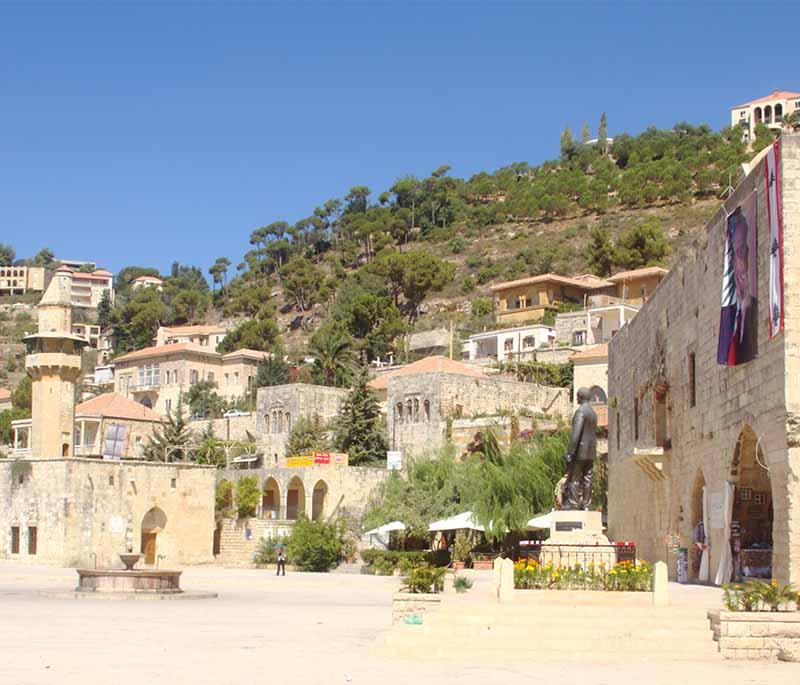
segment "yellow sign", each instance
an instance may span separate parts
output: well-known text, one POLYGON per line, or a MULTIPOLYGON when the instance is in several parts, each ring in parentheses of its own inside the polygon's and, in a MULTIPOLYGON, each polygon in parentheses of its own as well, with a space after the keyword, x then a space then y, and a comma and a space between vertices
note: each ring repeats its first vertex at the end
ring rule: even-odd
POLYGON ((291 468, 295 468, 310 467, 314 466, 314 460, 313 456, 297 456, 293 457, 288 457, 286 460, 286 467, 291 468))

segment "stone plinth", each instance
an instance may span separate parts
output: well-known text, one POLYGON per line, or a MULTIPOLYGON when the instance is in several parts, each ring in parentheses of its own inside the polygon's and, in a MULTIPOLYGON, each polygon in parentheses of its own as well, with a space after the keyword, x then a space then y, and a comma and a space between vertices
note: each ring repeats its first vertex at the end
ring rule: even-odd
POLYGON ((770 612, 732 612, 723 610, 709 611, 708 616, 715 640, 719 646, 719 650, 724 658, 738 660, 775 659, 795 660, 795 655, 800 655, 800 612, 794 611, 770 612))
POLYGON ((181 571, 159 570, 142 570, 130 571, 105 569, 90 570, 78 568, 79 582, 76 592, 97 593, 131 593, 172 594, 181 593, 180 584, 181 571))
POLYGON ((602 514, 596 511, 558 510, 551 513, 550 537, 542 545, 540 559, 541 564, 550 564, 555 568, 581 566, 585 568, 592 564, 599 565, 603 563, 607 569, 616 565, 616 551, 611 547, 608 539, 602 532, 602 514), (599 546, 609 546, 596 549, 591 548, 599 546))

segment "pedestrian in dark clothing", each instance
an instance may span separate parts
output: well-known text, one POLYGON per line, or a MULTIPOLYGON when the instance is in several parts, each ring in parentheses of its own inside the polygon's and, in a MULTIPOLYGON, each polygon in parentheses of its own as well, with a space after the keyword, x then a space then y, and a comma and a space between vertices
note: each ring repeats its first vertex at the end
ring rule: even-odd
POLYGON ((286 556, 283 548, 280 548, 278 552, 277 559, 277 575, 286 575, 285 569, 286 561, 286 556))

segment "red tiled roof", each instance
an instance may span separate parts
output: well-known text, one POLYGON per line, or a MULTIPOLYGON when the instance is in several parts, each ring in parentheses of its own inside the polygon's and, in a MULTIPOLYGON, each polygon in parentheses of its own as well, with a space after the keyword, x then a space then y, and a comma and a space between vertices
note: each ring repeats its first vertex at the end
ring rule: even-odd
POLYGON ((388 388, 389 379, 395 377, 428 373, 446 373, 486 379, 486 374, 482 371, 466 364, 440 356, 430 356, 379 377, 370 382, 369 386, 375 390, 384 390, 388 388))
POLYGON ((110 418, 156 422, 164 421, 164 416, 145 406, 116 393, 105 393, 75 406, 75 416, 93 416, 110 418))
POLYGON ((586 350, 581 351, 571 355, 570 360, 578 360, 599 358, 608 357, 608 343, 603 343, 586 350))
POLYGON ((669 271, 663 267, 651 266, 628 271, 620 272, 610 276, 608 280, 613 282, 651 276, 665 276, 669 271))
POLYGON ((227 329, 221 326, 215 325, 184 325, 186 326, 164 327, 163 329, 167 335, 188 335, 197 334, 206 335, 214 333, 226 333, 227 329))
POLYGON ((775 90, 769 95, 738 105, 731 107, 731 109, 737 109, 751 105, 767 102, 775 100, 780 100, 800 98, 800 93, 788 91, 775 90))
POLYGON ((137 359, 175 354, 181 352, 190 352, 203 354, 220 357, 219 353, 213 351, 192 343, 178 343, 159 346, 152 346, 121 355, 112 361, 116 362, 123 361, 129 361, 137 359))
POLYGON ((490 290, 495 291, 526 285, 530 285, 540 283, 556 283, 564 285, 568 285, 585 290, 593 290, 600 287, 606 287, 612 284, 602 279, 590 280, 582 280, 578 278, 571 278, 552 273, 547 273, 542 275, 505 282, 495 284, 490 286, 490 290))

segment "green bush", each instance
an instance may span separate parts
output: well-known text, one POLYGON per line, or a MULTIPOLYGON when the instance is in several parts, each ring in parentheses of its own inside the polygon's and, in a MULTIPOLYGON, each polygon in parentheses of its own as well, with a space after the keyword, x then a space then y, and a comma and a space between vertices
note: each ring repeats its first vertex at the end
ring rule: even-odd
POLYGON ((269 564, 273 564, 277 563, 277 559, 278 547, 287 545, 288 538, 283 536, 279 536, 275 538, 263 539, 259 542, 258 547, 254 555, 254 563, 262 565, 269 564))
POLYGON ((474 582, 470 579, 465 576, 460 576, 456 575, 454 578, 454 588, 456 592, 461 593, 465 592, 473 586, 474 582))
POLYGON ((232 510, 233 498, 233 490, 231 482, 227 480, 222 480, 216 485, 215 500, 216 517, 220 518, 228 516, 232 510))
POLYGON ((379 575, 391 575, 396 569, 405 575, 414 567, 423 564, 427 564, 437 567, 445 567, 449 565, 450 558, 448 550, 439 550, 435 552, 427 551, 413 551, 368 549, 361 552, 362 560, 379 575))
POLYGON ((748 581, 743 584, 723 584, 723 603, 728 611, 769 611, 776 612, 789 609, 792 603, 800 602, 800 594, 790 584, 782 586, 773 580, 770 584, 757 581, 748 581))
POLYGON ((427 564, 422 564, 412 568, 403 581, 403 589, 408 592, 413 593, 437 593, 443 590, 446 569, 439 567, 433 567, 427 564))
POLYGON ((261 493, 257 477, 253 476, 247 476, 238 481, 236 487, 236 507, 239 518, 249 518, 256 515, 258 504, 261 497, 261 493))
POLYGON ((302 517, 295 523, 287 544, 287 557, 296 565, 305 571, 315 571, 326 572, 339 563, 343 555, 343 532, 338 523, 330 523, 322 521, 311 521, 306 517, 302 517))

